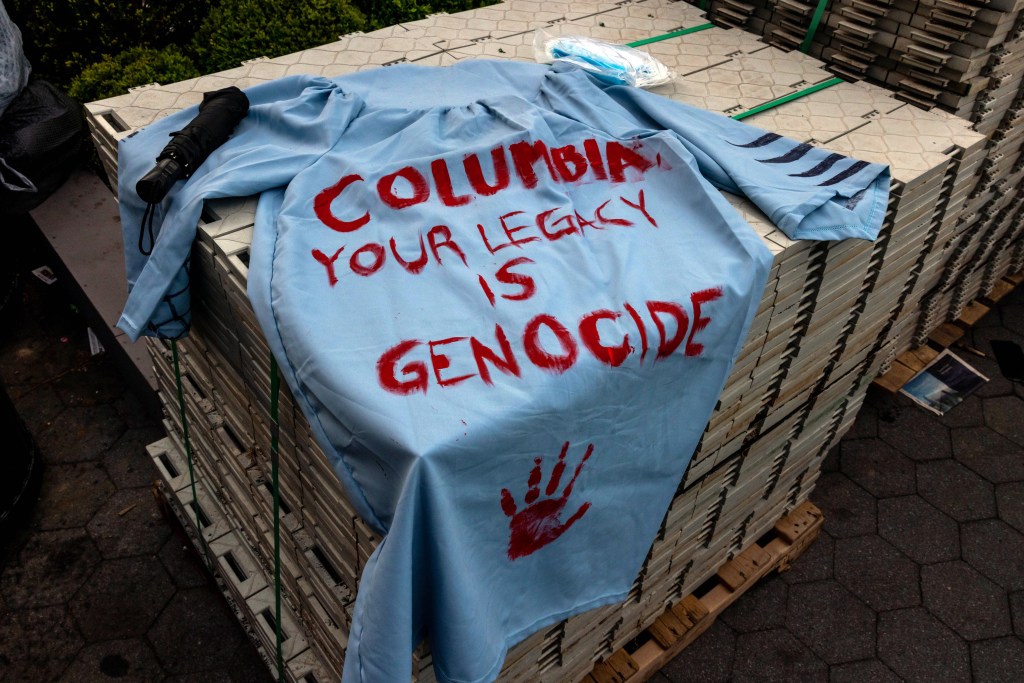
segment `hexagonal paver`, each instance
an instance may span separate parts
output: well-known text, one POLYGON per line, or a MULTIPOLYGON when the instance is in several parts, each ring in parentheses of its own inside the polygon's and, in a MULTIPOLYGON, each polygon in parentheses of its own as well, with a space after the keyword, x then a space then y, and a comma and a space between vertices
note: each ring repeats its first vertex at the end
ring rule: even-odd
POLYGON ((965 562, 959 560, 921 568, 923 604, 932 613, 967 640, 977 640, 1008 635, 1013 633, 1006 592, 979 573, 965 562))
POLYGON ((873 655, 875 650, 875 612, 867 607, 836 581, 830 580, 791 586, 785 621, 788 629, 794 633, 820 657, 830 665, 859 660, 873 655))
POLYGON ((874 496, 885 497, 911 494, 915 491, 914 463, 904 455, 879 439, 866 439, 842 443, 841 471, 874 496))
POLYGON ((877 536, 866 536, 849 539, 837 539, 835 551, 835 579, 875 610, 888 610, 919 605, 918 566, 900 553, 892 546, 877 536))
POLYGON ((254 681, 259 679, 247 678, 243 677, 230 669, 224 668, 220 669, 195 673, 176 675, 164 679, 164 683, 194 683, 197 681, 202 681, 202 683, 240 683, 248 681, 254 681))
POLYGON ((1001 520, 985 520, 962 525, 961 533, 961 545, 964 559, 980 572, 1009 591, 1024 590, 1024 536, 1001 520))
POLYGON ((16 400, 16 409, 25 424, 33 434, 43 431, 59 418, 65 407, 54 389, 48 385, 42 385, 33 388, 16 400))
POLYGON ((834 563, 833 557, 835 541, 827 531, 821 530, 818 536, 813 542, 792 564, 790 568, 779 575, 788 584, 798 583, 832 578, 834 563))
POLYGON ((39 532, 34 534, 18 554, 16 561, 7 563, 0 575, 0 587, 3 591, 8 608, 17 610, 66 603, 85 582, 100 560, 99 552, 84 529, 39 532))
POLYGON ((150 414, 147 410, 147 405, 137 396, 133 390, 126 388, 122 393, 112 404, 118 414, 124 422, 129 430, 139 428, 160 428, 159 416, 150 414))
POLYGON ((1014 636, 971 643, 972 667, 974 678, 974 683, 1001 683, 1020 679, 1024 670, 1024 642, 1014 636))
POLYGON ((111 403, 120 397, 124 390, 124 381, 120 376, 112 361, 104 357, 92 359, 90 363, 71 369, 54 381, 52 385, 66 406, 95 405, 106 403, 111 403))
POLYGON ((742 633, 782 626, 785 620, 785 608, 788 597, 788 586, 778 575, 765 577, 744 594, 744 599, 733 604, 719 617, 738 633, 742 633))
POLYGON ((208 586, 178 591, 149 632, 148 636, 167 671, 171 673, 193 673, 217 668, 241 646, 248 643, 232 612, 216 590, 208 586))
POLYGON ((871 404, 876 407, 878 418, 880 422, 890 423, 898 420, 904 411, 914 409, 915 405, 906 397, 900 394, 890 394, 886 392, 869 387, 867 395, 870 400, 865 403, 865 405, 871 404))
POLYGON ((954 429, 952 434, 954 457, 960 462, 992 483, 999 483, 1024 480, 1024 449, 988 427, 954 429))
POLYGON ((763 681, 767 680, 808 682, 819 681, 823 682, 828 680, 828 669, 824 662, 785 629, 773 629, 765 631, 743 634, 737 637, 733 674, 733 681, 763 681))
POLYGON ((113 493, 115 488, 103 469, 96 462, 85 462, 65 465, 49 465, 43 469, 40 498, 46 501, 45 505, 36 505, 34 519, 35 525, 42 529, 58 529, 84 526, 113 493))
POLYGON ((955 407, 942 416, 942 423, 948 427, 954 429, 962 427, 984 426, 984 418, 982 400, 979 396, 972 394, 966 397, 955 407))
POLYGON ((890 422, 880 422, 878 430, 880 438, 904 454, 914 459, 937 459, 950 456, 951 450, 948 428, 934 416, 919 408, 915 407, 911 409, 903 410, 896 419, 890 422))
POLYGON ((156 505, 150 488, 129 488, 117 491, 95 515, 87 526, 88 531, 104 556, 110 558, 144 555, 155 555, 161 548, 171 533, 171 529, 156 505))
POLYGON ((153 623, 175 590, 162 566, 155 557, 143 557, 104 561, 71 603, 72 613, 80 629, 87 640, 99 640, 137 637, 143 635, 153 623))
POLYGON ((918 491, 923 498, 940 510, 960 522, 989 518, 995 516, 994 486, 956 461, 949 459, 918 464, 918 491))
POLYGON ((75 627, 65 605, 4 613, 3 623, 0 627, 0 681, 40 681, 55 680, 85 643, 75 627))
POLYGON ((935 617, 922 608, 910 608, 881 613, 878 627, 878 657, 897 674, 912 683, 933 683, 940 680, 945 683, 968 682, 971 676, 967 645, 935 617))
POLYGON ((63 676, 63 680, 84 682, 117 680, 126 683, 145 683, 162 679, 164 674, 163 670, 148 644, 142 637, 133 639, 104 641, 89 645, 80 652, 63 676))
POLYGON ((1024 638, 1024 591, 1013 593, 1010 597, 1010 602, 1011 614, 1014 627, 1014 631, 1018 637, 1024 638))
POLYGON ((153 424, 142 428, 130 428, 102 455, 102 463, 111 479, 121 488, 149 486, 157 476, 156 470, 146 454, 145 446, 164 437, 163 427, 153 424))
POLYGON ((76 406, 65 409, 51 427, 37 436, 37 444, 44 459, 48 462, 77 462, 96 459, 119 438, 126 428, 114 407, 108 404, 91 406, 76 406))
MULTIPOLYGON (((675 658, 671 660, 661 669, 661 673, 672 683, 685 683, 689 681, 705 681, 709 683, 726 683, 731 680, 736 642, 736 634, 719 618, 708 630, 694 641, 675 658)), ((735 604, 725 611, 727 612, 737 605, 735 604)))
POLYGON ((852 440, 864 438, 872 438, 878 435, 878 426, 879 422, 878 411, 874 405, 869 403, 864 403, 858 413, 854 423, 843 437, 844 440, 852 440))
POLYGON ((917 496, 878 500, 878 530, 880 535, 916 562, 924 564, 956 559, 960 556, 959 531, 956 522, 917 496))
MULTIPOLYGON (((44 322, 47 326, 47 331, 26 331, 31 337, 27 343, 10 345, 10 357, 0 358, 0 372, 12 387, 19 384, 34 385, 47 381, 73 367, 81 366, 90 359, 85 330, 81 329, 81 339, 64 336, 69 328, 82 327, 76 324, 70 324, 66 321, 57 322, 48 318, 44 322), (39 344, 38 339, 54 339, 49 343, 39 344), (54 331, 60 336, 53 338, 54 331)), ((12 391, 12 396, 21 396, 12 391)), ((15 399, 16 406, 19 400, 15 399)))
POLYGON ((825 518, 825 528, 833 537, 840 538, 875 533, 876 529, 876 500, 862 488, 840 473, 827 473, 820 476, 813 494, 815 502, 821 508, 825 518))
POLYGON ((1016 395, 985 399, 983 405, 986 425, 990 427, 1019 445, 1024 446, 1024 404, 1016 395))
MULTIPOLYGON (((1024 306, 1018 297, 1017 302, 1011 303, 1005 299, 1001 302, 1000 311, 1003 324, 1017 334, 1024 336, 1024 306)), ((1016 293, 1009 295, 1012 297, 1016 293)))
POLYGON ((987 361, 983 359, 972 359, 971 364, 990 380, 977 388, 974 393, 985 402, 990 399, 1003 397, 1012 398, 1014 394, 1014 384, 1002 376, 997 365, 994 361, 987 361))
POLYGON ((986 400, 990 398, 1004 396, 1013 396, 1013 383, 1003 376, 991 351, 990 340, 995 339, 1007 339, 1008 335, 1005 330, 1001 330, 997 328, 972 329, 970 335, 972 345, 976 348, 990 354, 990 356, 985 358, 972 356, 969 363, 990 380, 982 385, 973 393, 986 400))
POLYGON ((995 490, 998 517, 1024 534, 1024 481, 997 485, 995 490))
POLYGON ((166 541, 159 552, 158 556, 173 581, 178 588, 191 588, 205 585, 210 581, 202 560, 191 542, 183 537, 182 532, 176 530, 166 541))
POLYGON ((871 659, 862 661, 830 666, 830 683, 900 683, 901 679, 890 669, 877 659, 871 659))

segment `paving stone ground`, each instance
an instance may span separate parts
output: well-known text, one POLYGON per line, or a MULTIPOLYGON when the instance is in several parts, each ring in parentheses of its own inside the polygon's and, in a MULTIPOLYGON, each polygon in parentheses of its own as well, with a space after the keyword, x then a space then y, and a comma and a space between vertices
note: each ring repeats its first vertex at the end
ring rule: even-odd
MULTIPOLYGON (((1004 683, 1024 680, 1024 388, 1005 380, 993 360, 964 352, 965 357, 993 380, 942 419, 924 412, 902 397, 872 393, 852 430, 829 457, 812 499, 827 517, 820 537, 787 573, 766 578, 728 610, 700 639, 653 678, 659 682, 771 681, 874 682, 895 681, 1004 683)), ((0 375, 36 440, 45 466, 38 500, 30 516, 0 551, 0 683, 64 681, 258 682, 273 679, 180 534, 160 514, 147 488, 155 475, 142 447, 163 433, 106 356, 90 356, 83 317, 73 310, 60 284, 47 286, 28 275, 16 324, 0 330, 0 375)), ((979 323, 964 341, 987 355, 994 338, 1024 343, 1024 288, 1019 288, 979 323)), ((18 257, 23 274, 46 261, 42 249, 26 238, 18 257)))

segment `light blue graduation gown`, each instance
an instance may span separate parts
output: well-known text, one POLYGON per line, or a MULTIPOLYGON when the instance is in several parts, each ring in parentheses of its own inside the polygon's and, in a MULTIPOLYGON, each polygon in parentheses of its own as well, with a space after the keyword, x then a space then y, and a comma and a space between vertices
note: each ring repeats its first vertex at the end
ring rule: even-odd
POLYGON ((445 69, 403 65, 335 78, 290 77, 248 89, 252 109, 229 141, 157 208, 157 244, 148 259, 134 250, 144 207, 132 190, 168 138, 195 114, 194 108, 164 119, 121 142, 120 191, 131 293, 119 325, 130 335, 179 336, 187 331, 188 281, 186 263, 204 198, 260 194, 247 286, 253 309, 314 434, 362 518, 386 535, 363 571, 345 661, 344 682, 409 681, 411 650, 429 638, 438 680, 455 683, 496 679, 508 648, 544 625, 626 597, 746 336, 766 282, 772 256, 717 189, 745 195, 793 239, 875 238, 886 210, 889 169, 841 156, 640 90, 602 84, 570 66, 470 60, 445 69))

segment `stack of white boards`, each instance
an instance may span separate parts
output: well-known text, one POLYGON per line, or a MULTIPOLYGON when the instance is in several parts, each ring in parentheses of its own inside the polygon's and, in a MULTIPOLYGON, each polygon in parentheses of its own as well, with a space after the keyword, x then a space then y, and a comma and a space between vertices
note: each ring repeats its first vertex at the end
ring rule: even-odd
POLYGON ((819 2, 795 0, 710 0, 709 15, 715 22, 761 34, 770 43, 789 50, 801 49, 826 61, 832 70, 852 80, 869 80, 895 90, 899 97, 928 108, 936 106, 969 118, 979 98, 995 98, 1006 92, 1007 81, 999 77, 1009 62, 1017 60, 1024 2, 1017 0, 994 0, 980 4, 953 0, 837 0, 825 3, 818 24, 813 24, 819 2))
MULTIPOLYGON (((812 56, 777 49, 742 31, 712 27, 646 44, 645 48, 681 75, 657 93, 733 117, 784 98, 788 101, 745 118, 746 123, 863 160, 890 164, 893 182, 883 230, 877 241, 803 242, 790 241, 744 198, 727 196, 773 253, 774 261, 753 326, 654 543, 626 602, 586 612, 535 634, 510 650, 500 681, 573 682, 583 680, 596 664, 635 637, 670 605, 688 594, 810 496, 823 458, 853 422, 870 383, 912 339, 920 298, 934 286, 956 242, 955 230, 984 159, 986 139, 962 120, 941 111, 922 111, 869 84, 835 81, 812 56)), ((272 486, 270 476, 270 354, 245 295, 255 198, 208 202, 192 257, 193 329, 178 345, 182 404, 169 343, 149 342, 166 412, 167 437, 149 448, 174 509, 209 557, 233 604, 270 659, 275 651, 275 625, 283 625, 286 677, 292 681, 338 680, 360 574, 378 540, 347 502, 334 473, 286 389, 280 399, 281 584, 284 609, 274 613, 272 486), (183 435, 188 428, 196 482, 191 482, 183 435)), ((630 42, 702 26, 707 20, 694 6, 658 0, 623 3, 538 3, 513 1, 456 15, 439 15, 278 58, 253 61, 235 70, 167 86, 152 86, 87 106, 95 140, 111 175, 116 174, 116 140, 160 116, 198 101, 203 91, 235 84, 242 87, 289 73, 339 74, 404 61, 441 66, 476 57, 532 60, 534 29, 630 42)), ((414 656, 415 681, 434 681, 429 651, 422 647, 414 656)))
POLYGON ((819 2, 794 0, 710 0, 709 17, 724 26, 741 27, 763 36, 769 43, 788 49, 802 49, 824 60, 832 72, 851 80, 863 79, 890 88, 898 98, 926 109, 939 108, 970 120, 975 130, 989 137, 985 158, 963 215, 944 251, 950 255, 942 270, 930 278, 933 286, 919 311, 914 344, 925 344, 931 332, 945 321, 956 319, 970 302, 988 294, 1002 277, 1021 268, 1024 216, 1021 212, 1024 172, 1024 40, 1024 0, 961 1, 957 0, 839 0, 824 4, 819 23, 813 22, 819 2))

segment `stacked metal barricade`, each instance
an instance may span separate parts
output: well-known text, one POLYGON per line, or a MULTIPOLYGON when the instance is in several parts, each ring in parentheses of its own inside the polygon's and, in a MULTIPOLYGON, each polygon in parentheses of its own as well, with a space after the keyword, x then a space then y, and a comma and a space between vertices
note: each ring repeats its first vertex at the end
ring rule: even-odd
POLYGON ((930 333, 947 320, 957 319, 972 300, 988 295, 1003 276, 1024 267, 1024 8, 1022 0, 841 0, 825 3, 818 25, 813 21, 820 3, 810 0, 710 0, 709 16, 722 25, 744 28, 765 37, 768 42, 793 50, 800 46, 827 62, 831 71, 851 80, 864 79, 892 89, 896 97, 926 109, 939 108, 972 121, 975 129, 989 138, 984 162, 961 219, 950 235, 943 236, 947 257, 942 270, 928 274, 929 294, 924 298, 912 336, 900 344, 900 351, 926 342, 930 333))
MULTIPOLYGON (((644 47, 681 75, 658 93, 734 117, 795 94, 803 95, 750 117, 746 123, 893 168, 892 194, 878 241, 792 242, 742 197, 728 197, 775 255, 769 281, 744 348, 627 601, 579 615, 537 633, 510 651, 501 681, 580 682, 598 662, 634 638, 670 605, 695 589, 724 563, 771 529, 777 519, 807 499, 820 472, 821 459, 853 422, 867 387, 914 331, 915 312, 956 248, 956 228, 986 156, 986 138, 949 113, 921 111, 869 84, 834 83, 817 59, 769 46, 744 31, 712 28, 650 43, 644 47), (814 84, 829 86, 805 95, 814 84)), ((149 448, 174 508, 205 548, 235 607, 269 654, 278 619, 283 627, 287 678, 298 682, 338 679, 360 573, 378 540, 345 500, 338 481, 286 390, 282 392, 280 470, 283 612, 275 614, 272 563, 273 494, 270 473, 270 355, 244 293, 255 200, 244 198, 208 203, 192 258, 194 327, 190 337, 179 343, 178 373, 168 344, 149 342, 166 410, 168 437, 149 448), (194 452, 197 485, 191 486, 183 436, 187 427, 194 452), (181 377, 185 419, 180 418, 176 375, 181 377)), ((693 6, 661 0, 573 3, 512 1, 487 8, 346 37, 334 44, 170 86, 153 86, 87 106, 95 140, 110 174, 116 174, 116 140, 161 115, 199 101, 201 92, 234 83, 242 87, 290 73, 337 74, 404 61, 441 66, 474 57, 533 60, 533 29, 630 42, 704 24, 707 18, 693 6)), ((428 650, 414 656, 415 680, 433 681, 428 650)))

